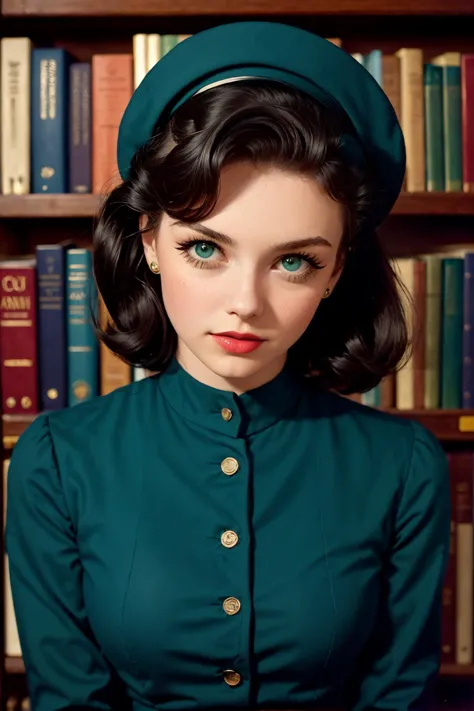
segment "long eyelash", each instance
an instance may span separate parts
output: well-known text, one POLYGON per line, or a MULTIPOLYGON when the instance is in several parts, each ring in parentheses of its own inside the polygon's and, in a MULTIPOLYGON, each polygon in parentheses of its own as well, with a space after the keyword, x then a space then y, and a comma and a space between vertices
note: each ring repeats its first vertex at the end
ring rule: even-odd
MULTIPOLYGON (((183 255, 189 263, 200 268, 209 268, 205 260, 196 259, 189 254, 190 247, 200 244, 210 244, 222 253, 222 249, 217 243, 210 239, 199 239, 192 238, 181 241, 175 249, 183 253, 183 255)), ((310 277, 313 270, 319 270, 324 268, 324 266, 317 257, 306 252, 300 251, 283 255, 280 260, 290 257, 297 257, 302 259, 308 263, 309 269, 301 275, 294 275, 290 281, 304 281, 310 277)))
POLYGON ((325 267, 318 258, 313 255, 303 252, 298 252, 285 255, 280 259, 284 259, 288 257, 298 257, 303 259, 311 265, 315 269, 322 269, 325 267))
POLYGON ((179 243, 176 249, 182 253, 187 262, 196 267, 204 269, 208 269, 213 268, 204 260, 193 257, 189 252, 190 248, 198 244, 210 244, 222 253, 221 249, 217 243, 208 239, 196 239, 190 238, 179 243))
POLYGON ((193 246, 200 244, 210 244, 221 252, 222 251, 219 245, 215 242, 209 239, 195 239, 191 238, 180 242, 176 248, 178 251, 185 252, 193 246))

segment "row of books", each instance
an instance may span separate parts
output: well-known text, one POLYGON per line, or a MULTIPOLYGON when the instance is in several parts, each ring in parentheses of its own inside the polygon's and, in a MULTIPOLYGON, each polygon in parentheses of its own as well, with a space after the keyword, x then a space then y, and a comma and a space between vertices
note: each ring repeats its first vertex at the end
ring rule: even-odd
POLYGON ((374 77, 384 90, 393 105, 399 119, 405 138, 407 154, 407 166, 404 190, 411 192, 423 191, 434 192, 474 192, 474 55, 451 51, 427 59, 422 48, 402 48, 393 54, 385 54, 378 48, 364 55, 359 53, 352 54, 374 77))
MULTIPOLYGON (((92 252, 87 248, 76 249, 72 242, 36 246, 36 253, 27 258, 0 261, 0 352, 1 410, 3 414, 26 414, 71 406, 103 394, 145 376, 143 369, 129 367, 96 339, 91 316, 91 306, 103 323, 107 317, 104 305, 96 291, 92 275, 92 252)), ((373 390, 354 396, 366 405, 403 410, 422 409, 474 409, 474 250, 467 247, 447 252, 392 259, 392 264, 407 292, 401 292, 413 345, 405 364, 395 374, 388 376, 373 390)))
MULTIPOLYGON (((135 34, 132 52, 109 54, 93 54, 90 62, 80 62, 63 48, 34 47, 29 37, 5 37, 0 40, 2 89, 1 154, 2 194, 51 193, 106 193, 119 181, 116 152, 119 123, 130 97, 145 75, 173 46, 189 37, 185 35, 135 34)), ((378 81, 392 103, 401 123, 407 145, 407 170, 404 188, 409 192, 424 191, 474 191, 474 55, 450 51, 427 60, 422 49, 405 47, 392 54, 384 54, 379 48, 365 54, 352 54, 378 81)), ((344 49, 339 38, 330 39, 344 49)))
POLYGON ((118 358, 98 340, 95 334, 92 315, 96 315, 103 324, 108 314, 95 286, 92 274, 92 254, 90 249, 76 248, 71 242, 53 245, 37 245, 36 254, 22 259, 0 261, 0 352, 1 408, 2 414, 32 414, 69 407, 110 392, 116 388, 148 375, 142 368, 133 368, 118 358))
POLYGON ((384 408, 396 408, 400 410, 474 409, 474 249, 466 247, 443 253, 434 253, 390 260, 405 288, 401 295, 406 311, 409 330, 413 345, 405 364, 396 373, 385 378, 378 386, 366 393, 358 394, 352 398, 367 405, 384 408))
MULTIPOLYGON (((445 664, 452 663, 461 665, 472 664, 474 660, 474 589, 472 572, 474 568, 473 486, 474 476, 474 451, 457 451, 448 455, 450 474, 452 507, 451 538, 450 554, 443 587, 442 632, 441 662, 445 664)), ((12 599, 6 552, 4 553, 5 571, 5 656, 22 656, 12 599)), ((5 459, 3 467, 3 487, 6 492, 9 460, 5 459)))

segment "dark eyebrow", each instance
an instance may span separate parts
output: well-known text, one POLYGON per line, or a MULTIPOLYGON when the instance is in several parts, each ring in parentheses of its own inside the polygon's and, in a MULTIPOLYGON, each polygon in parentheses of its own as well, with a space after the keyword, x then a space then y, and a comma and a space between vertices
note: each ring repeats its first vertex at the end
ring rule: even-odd
MULTIPOLYGON (((331 242, 320 236, 314 236, 272 245, 272 249, 276 251, 288 251, 305 248, 311 246, 317 246, 332 247, 331 242)), ((172 222, 172 226, 179 226, 186 227, 214 240, 215 241, 224 245, 230 246, 234 245, 234 241, 229 236, 198 223, 188 223, 177 220, 172 222)))

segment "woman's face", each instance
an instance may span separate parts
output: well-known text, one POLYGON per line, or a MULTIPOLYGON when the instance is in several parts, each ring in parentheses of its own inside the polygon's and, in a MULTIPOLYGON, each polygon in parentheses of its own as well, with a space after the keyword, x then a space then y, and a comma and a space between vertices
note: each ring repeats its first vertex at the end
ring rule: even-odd
POLYGON ((336 272, 336 259, 343 231, 343 208, 326 194, 315 180, 269 167, 258 167, 246 162, 225 167, 221 174, 221 191, 217 205, 209 217, 193 226, 177 222, 165 214, 156 234, 144 233, 143 240, 147 261, 159 263, 165 308, 178 337, 177 359, 193 377, 213 387, 243 392, 268 382, 279 373, 285 362, 288 350, 300 337, 309 325, 327 288, 333 289, 339 276, 336 272), (239 338, 234 334, 250 335, 258 341, 239 338))

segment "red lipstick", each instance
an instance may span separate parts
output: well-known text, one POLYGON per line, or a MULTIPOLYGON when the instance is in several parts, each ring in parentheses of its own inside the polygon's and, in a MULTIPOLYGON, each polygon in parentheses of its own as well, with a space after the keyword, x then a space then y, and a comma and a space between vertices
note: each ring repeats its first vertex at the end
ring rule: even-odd
POLYGON ((230 353, 242 354, 249 353, 257 349, 265 341, 254 334, 248 333, 241 333, 232 331, 216 334, 212 334, 212 336, 217 343, 226 351, 230 353))

